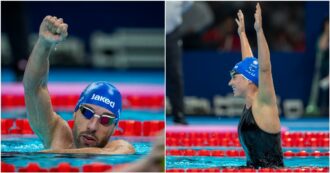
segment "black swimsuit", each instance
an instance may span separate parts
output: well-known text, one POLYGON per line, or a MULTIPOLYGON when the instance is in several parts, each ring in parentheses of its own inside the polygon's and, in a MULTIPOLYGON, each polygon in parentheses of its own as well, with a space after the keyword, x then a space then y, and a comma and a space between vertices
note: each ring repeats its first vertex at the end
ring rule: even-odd
POLYGON ((268 133, 260 129, 256 123, 252 113, 252 107, 247 110, 244 106, 243 114, 240 120, 238 128, 238 133, 240 142, 245 152, 247 159, 247 166, 256 168, 263 167, 284 167, 283 160, 283 155, 281 145, 281 132, 274 134, 268 133))

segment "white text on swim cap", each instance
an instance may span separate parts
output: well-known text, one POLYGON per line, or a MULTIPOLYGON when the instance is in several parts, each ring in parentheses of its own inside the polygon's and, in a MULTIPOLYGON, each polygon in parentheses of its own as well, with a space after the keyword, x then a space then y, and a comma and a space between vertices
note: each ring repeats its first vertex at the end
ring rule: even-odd
POLYGON ((111 106, 113 109, 115 105, 115 104, 116 103, 107 98, 103 96, 93 94, 91 99, 93 100, 100 101, 111 106))

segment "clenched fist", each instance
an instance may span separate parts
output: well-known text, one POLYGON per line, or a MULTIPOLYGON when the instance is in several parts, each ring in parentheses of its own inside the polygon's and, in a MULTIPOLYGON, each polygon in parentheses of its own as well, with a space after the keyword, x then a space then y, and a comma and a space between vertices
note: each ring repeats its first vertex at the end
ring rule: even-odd
POLYGON ((62 18, 58 18, 55 16, 51 16, 47 15, 43 20, 40 26, 39 35, 39 40, 40 38, 43 43, 48 43, 52 45, 64 40, 67 36, 68 35, 67 28, 68 30, 68 25, 65 23, 64 22, 62 18))

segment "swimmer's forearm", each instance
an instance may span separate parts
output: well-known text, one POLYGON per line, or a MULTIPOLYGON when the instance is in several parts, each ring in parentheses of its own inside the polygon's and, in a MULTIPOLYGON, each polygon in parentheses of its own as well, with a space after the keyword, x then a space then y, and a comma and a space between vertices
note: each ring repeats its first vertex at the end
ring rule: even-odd
POLYGON ((124 153, 119 153, 114 151, 110 151, 103 148, 98 148, 95 147, 91 148, 87 148, 71 149, 53 149, 40 151, 43 153, 59 153, 63 154, 67 153, 76 154, 103 154, 107 155, 120 154, 126 154, 124 153))
POLYGON ((261 28, 258 32, 257 30, 257 36, 258 52, 259 70, 262 71, 269 71, 271 70, 270 55, 268 44, 266 40, 265 36, 262 29, 261 28))
POLYGON ((49 65, 49 57, 51 50, 54 46, 51 44, 47 43, 40 38, 39 38, 33 49, 33 50, 29 58, 28 63, 26 67, 24 76, 23 81, 25 91, 33 91, 37 89, 38 87, 46 85, 48 77, 49 65))
POLYGON ((252 57, 253 55, 250 45, 245 32, 243 32, 239 34, 241 47, 242 56, 242 60, 243 59, 247 57, 252 57))

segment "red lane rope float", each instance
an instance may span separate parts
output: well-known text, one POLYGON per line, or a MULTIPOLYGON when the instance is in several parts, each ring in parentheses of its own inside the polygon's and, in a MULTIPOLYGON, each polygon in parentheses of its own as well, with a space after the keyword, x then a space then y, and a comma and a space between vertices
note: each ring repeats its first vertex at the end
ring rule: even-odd
MULTIPOLYGON (((96 163, 86 164, 80 167, 72 167, 68 162, 63 162, 54 167, 48 168, 43 168, 37 163, 31 162, 25 167, 21 167, 17 168, 12 164, 8 164, 4 162, 1 162, 1 172, 16 172, 14 171, 23 172, 79 172, 102 172, 111 170, 114 166, 102 163, 94 162, 96 163)), ((223 172, 329 172, 329 167, 299 167, 291 168, 287 167, 281 168, 261 168, 257 169, 249 168, 225 167, 223 168, 193 168, 183 169, 177 168, 167 169, 166 172, 223 172)), ((114 167, 128 166, 125 164, 123 165, 117 165, 114 167)))
MULTIPOLYGON (((164 96, 162 95, 156 94, 158 95, 123 95, 123 108, 142 109, 142 108, 159 109, 163 109, 164 105, 164 96)), ((61 108, 68 109, 74 109, 75 105, 76 105, 79 98, 79 94, 70 94, 72 95, 67 94, 63 95, 64 94, 58 94, 56 95, 51 95, 51 101, 54 108, 57 109, 61 108)), ((1 94, 1 101, 2 99, 1 105, 3 109, 7 109, 19 107, 25 107, 25 104, 24 95, 1 94)))
POLYGON ((69 163, 65 162, 64 163, 60 163, 57 167, 53 167, 49 169, 49 172, 79 172, 79 168, 77 167, 71 167, 71 165, 69 163))
MULTIPOLYGON (((166 140, 166 145, 169 146, 184 146, 188 147, 193 146, 215 146, 234 147, 239 147, 241 146, 238 138, 233 138, 235 139, 229 138, 181 138, 167 137, 166 140)), ((287 138, 283 140, 282 141, 282 146, 285 147, 329 147, 329 139, 330 138, 327 137, 323 138, 317 138, 304 139, 306 138, 300 139, 295 139, 287 138)))
POLYGON ((81 167, 81 168, 72 166, 68 163, 67 162, 63 162, 54 167, 48 168, 43 168, 37 163, 32 162, 30 163, 25 167, 16 167, 12 164, 8 164, 4 162, 1 162, 1 172, 16 172, 14 171, 21 172, 102 172, 111 170, 114 167, 111 165, 107 165, 109 164, 94 162, 96 163, 86 164, 81 167))
POLYGON ((191 168, 185 169, 177 168, 167 169, 166 172, 329 172, 329 167, 306 167, 288 168, 276 168, 278 169, 272 168, 261 168, 257 169, 249 168, 241 168, 229 167, 227 168, 191 168))
MULTIPOLYGON (((166 132, 166 145, 169 146, 234 146, 238 147, 241 146, 238 138, 237 133, 231 132, 187 132, 166 132)), ((281 134, 282 138, 282 146, 287 147, 329 147, 329 132, 286 132, 281 134)))
POLYGON ((18 171, 19 172, 48 172, 48 170, 40 167, 38 163, 29 163, 28 166, 19 168, 18 171))
POLYGON ((1 162, 1 172, 15 172, 15 166, 11 164, 8 164, 4 162, 1 162))
MULTIPOLYGON (((166 150, 166 155, 169 156, 205 156, 224 157, 241 157, 245 156, 245 154, 243 150, 204 150, 206 149, 196 150, 189 149, 183 150, 173 149, 171 150, 166 150)), ((303 150, 296 152, 292 152, 290 149, 289 151, 285 151, 283 155, 286 157, 304 157, 311 156, 318 157, 325 156, 329 156, 329 151, 323 152, 321 152, 317 150, 311 152, 307 152, 304 150, 303 150)))
POLYGON ((112 167, 113 166, 102 163, 91 163, 93 164, 89 164, 83 165, 82 170, 84 172, 101 172, 108 171, 112 169, 112 167))
MULTIPOLYGON (((237 132, 166 132, 166 137, 183 138, 213 138, 211 137, 220 138, 228 138, 232 139, 233 138, 237 138, 238 136, 237 132)), ((321 132, 312 132, 308 131, 306 132, 285 132, 281 133, 281 137, 282 139, 289 138, 293 139, 304 138, 329 138, 329 132, 319 131, 321 132)))
MULTIPOLYGON (((165 123, 164 121, 152 120, 154 121, 146 121, 124 120, 120 120, 118 126, 114 134, 114 136, 152 136, 156 135, 161 131, 164 129, 165 123)), ((1 119, 1 134, 34 134, 33 130, 31 128, 28 120, 26 119, 1 119)), ((71 128, 73 128, 74 124, 74 120, 69 120, 68 123, 71 128)))

